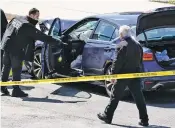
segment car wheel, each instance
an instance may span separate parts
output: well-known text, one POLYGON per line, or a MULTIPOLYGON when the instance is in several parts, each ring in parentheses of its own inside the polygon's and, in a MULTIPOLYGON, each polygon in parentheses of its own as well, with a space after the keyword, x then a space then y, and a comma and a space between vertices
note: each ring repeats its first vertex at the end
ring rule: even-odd
POLYGON ((26 61, 24 61, 25 67, 26 67, 29 74, 34 77, 34 76, 32 68, 32 62, 26 61))
MULTIPOLYGON (((105 80, 105 84, 104 82, 106 90, 106 91, 109 97, 111 95, 111 91, 112 87, 113 84, 112 84, 110 79, 105 80)), ((112 66, 111 65, 107 67, 105 73, 105 75, 111 75, 112 73, 112 66)))
MULTIPOLYGON (((105 84, 106 91, 109 97, 111 96, 111 91, 113 84, 111 83, 111 79, 107 79, 107 81, 106 79, 104 84, 105 84)), ((111 65, 107 67, 105 71, 105 75, 111 75, 112 73, 112 65, 111 65)), ((129 90, 126 88, 124 94, 123 98, 126 97, 128 97, 130 94, 129 90)))
POLYGON ((34 77, 38 79, 42 79, 42 70, 41 57, 41 50, 36 50, 34 53, 34 60, 32 64, 32 70, 34 77))

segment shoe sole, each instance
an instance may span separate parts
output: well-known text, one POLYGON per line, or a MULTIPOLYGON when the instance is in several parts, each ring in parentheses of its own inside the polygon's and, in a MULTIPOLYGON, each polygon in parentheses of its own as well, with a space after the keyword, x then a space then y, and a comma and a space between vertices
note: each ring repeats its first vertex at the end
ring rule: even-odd
POLYGON ((148 127, 150 125, 148 124, 139 123, 140 126, 148 127))
POLYGON ((13 96, 13 95, 10 97, 28 97, 28 95, 24 96, 13 96))
POLYGON ((1 96, 10 96, 10 94, 1 94, 1 96))
POLYGON ((97 115, 98 118, 102 121, 108 124, 111 124, 113 122, 107 122, 100 117, 102 116, 97 115))

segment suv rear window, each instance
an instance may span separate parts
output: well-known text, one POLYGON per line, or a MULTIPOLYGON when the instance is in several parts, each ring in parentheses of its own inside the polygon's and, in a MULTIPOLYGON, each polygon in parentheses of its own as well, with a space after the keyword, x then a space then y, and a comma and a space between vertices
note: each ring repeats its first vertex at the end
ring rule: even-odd
MULTIPOLYGON (((172 35, 173 39, 175 35, 175 27, 171 27, 167 28, 159 28, 147 31, 145 33, 147 37, 148 42, 150 40, 160 40, 161 38, 169 36, 170 38, 172 35)), ((139 41, 145 41, 145 38, 143 33, 139 35, 138 34, 137 39, 139 41)), ((136 31, 136 29, 132 29, 135 31, 136 31)))

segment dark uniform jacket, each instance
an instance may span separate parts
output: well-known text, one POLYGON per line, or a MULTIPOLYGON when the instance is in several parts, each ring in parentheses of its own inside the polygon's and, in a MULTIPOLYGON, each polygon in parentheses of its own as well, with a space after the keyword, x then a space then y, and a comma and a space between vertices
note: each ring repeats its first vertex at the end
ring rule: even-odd
POLYGON ((1 14, 0 12, 1 20, 1 41, 3 36, 3 35, 6 29, 6 27, 8 23, 7 19, 3 10, 1 9, 0 8, 1 14))
MULTIPOLYGON (((3 10, 1 9, 0 8, 1 13, 0 11, 1 24, 0 26, 1 30, 1 32, 0 32, 1 34, 0 37, 1 35, 0 40, 1 41, 3 36, 6 29, 6 27, 8 23, 7 19, 3 10)), ((3 55, 3 50, 1 50, 1 67, 2 69, 3 61, 2 62, 3 55)))
POLYGON ((35 45, 35 41, 38 40, 39 40, 46 43, 53 44, 58 44, 58 41, 54 39, 50 36, 48 36, 43 33, 37 29, 36 30, 35 26, 37 22, 34 20, 28 17, 16 17, 10 21, 5 32, 2 40, 2 44, 1 48, 4 50, 8 50, 9 51, 14 55, 20 57, 25 60, 28 61, 33 61, 35 45))
POLYGON ((136 73, 141 72, 142 68, 142 62, 143 50, 140 44, 134 39, 130 37, 126 37, 124 41, 122 41, 118 44, 117 45, 117 55, 115 60, 114 60, 112 68, 113 74, 117 74, 132 73, 136 73))

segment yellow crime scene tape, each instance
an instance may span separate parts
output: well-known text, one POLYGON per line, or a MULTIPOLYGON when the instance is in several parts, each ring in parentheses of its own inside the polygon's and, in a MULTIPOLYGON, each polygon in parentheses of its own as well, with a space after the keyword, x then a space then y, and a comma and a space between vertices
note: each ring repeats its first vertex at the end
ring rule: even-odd
POLYGON ((29 80, 19 81, 15 81, 3 82, 1 81, 0 85, 3 86, 20 85, 29 85, 33 84, 33 85, 37 84, 41 84, 58 83, 64 83, 77 82, 94 81, 114 79, 126 79, 139 78, 150 77, 167 76, 174 76, 175 74, 175 70, 170 70, 172 71, 166 71, 154 72, 138 73, 121 74, 107 75, 91 76, 74 77, 64 78, 47 79, 35 80, 29 80))

